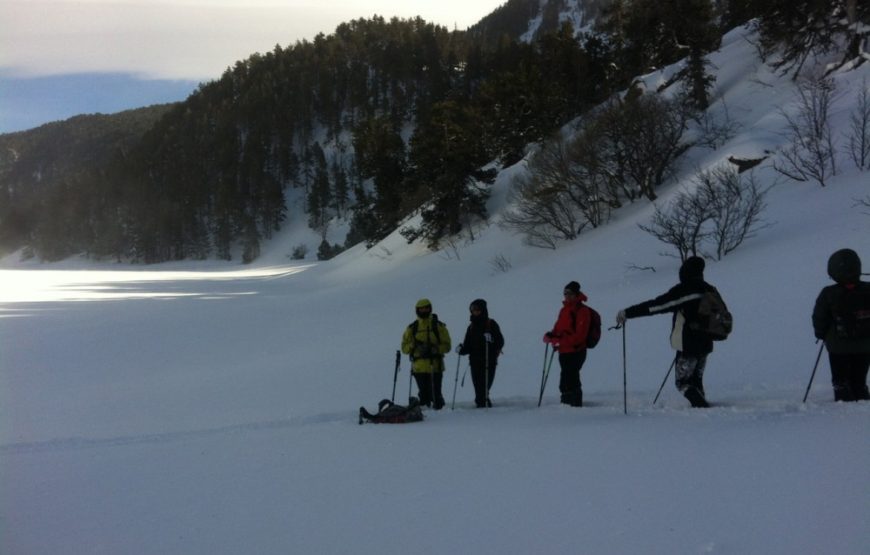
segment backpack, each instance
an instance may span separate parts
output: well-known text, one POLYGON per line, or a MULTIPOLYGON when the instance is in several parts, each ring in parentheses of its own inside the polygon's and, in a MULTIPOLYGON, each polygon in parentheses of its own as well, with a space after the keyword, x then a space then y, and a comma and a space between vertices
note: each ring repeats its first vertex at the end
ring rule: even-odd
POLYGON ((863 287, 859 286, 858 288, 847 290, 840 300, 832 306, 835 334, 842 339, 870 339, 870 287, 863 287))
MULTIPOLYGON (((590 316, 590 323, 587 331, 586 344, 586 349, 592 349, 599 343, 601 336, 601 318, 599 313, 594 309, 587 305, 582 306, 588 309, 590 316)), ((572 327, 576 332, 576 312, 571 312, 572 323, 572 327)))
POLYGON ((424 420, 423 414, 419 402, 416 397, 410 397, 408 406, 398 405, 387 399, 381 400, 378 404, 378 412, 374 414, 369 413, 364 407, 360 407, 359 412, 359 424, 361 425, 365 422, 394 424, 415 422, 424 420))
MULTIPOLYGON (((437 346, 441 343, 439 331, 441 323, 438 318, 437 314, 431 314, 432 324, 431 330, 435 338, 436 344, 436 352, 434 355, 431 353, 432 345, 428 344, 421 344, 417 343, 416 337, 419 327, 419 321, 415 319, 408 327, 411 329, 411 334, 415 345, 422 345, 426 353, 422 358, 430 359, 437 358, 443 358, 443 355, 437 352, 437 346)), ((410 356, 412 363, 414 360, 413 350, 410 356)))
POLYGON ((714 289, 700 295, 700 301, 695 319, 689 323, 690 329, 708 335, 712 340, 717 341, 725 340, 731 332, 733 327, 733 318, 718 291, 714 289))
POLYGON ((601 336, 601 318, 599 313, 592 308, 587 306, 590 314, 590 323, 586 340, 586 346, 589 350, 593 348, 599 343, 601 336))

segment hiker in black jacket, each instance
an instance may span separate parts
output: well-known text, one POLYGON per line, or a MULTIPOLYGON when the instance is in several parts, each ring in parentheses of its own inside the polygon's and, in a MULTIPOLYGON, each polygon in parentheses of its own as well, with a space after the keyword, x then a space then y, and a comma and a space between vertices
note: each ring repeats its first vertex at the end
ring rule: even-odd
POLYGON ((841 249, 833 254, 828 260, 828 274, 836 283, 822 289, 816 301, 812 316, 815 337, 824 340, 829 356, 835 401, 849 401, 870 400, 870 392, 866 383, 870 361, 870 283, 860 281, 861 262, 857 253, 850 249, 841 249))
POLYGON ((701 257, 691 256, 683 263, 679 271, 680 283, 662 295, 648 301, 631 306, 618 312, 616 319, 618 325, 623 325, 626 319, 672 312, 671 346, 676 350, 675 367, 676 386, 690 402, 693 407, 708 407, 703 386, 703 377, 707 356, 713 351, 713 340, 708 334, 692 329, 692 324, 697 318, 700 300, 707 291, 717 291, 713 286, 704 281, 703 274, 705 263, 701 257))
POLYGON ((470 303, 470 322, 463 341, 459 346, 458 355, 468 355, 475 392, 475 403, 478 408, 489 407, 493 406, 488 395, 494 378, 498 358, 504 345, 504 339, 497 322, 489 317, 486 300, 476 299, 470 303))

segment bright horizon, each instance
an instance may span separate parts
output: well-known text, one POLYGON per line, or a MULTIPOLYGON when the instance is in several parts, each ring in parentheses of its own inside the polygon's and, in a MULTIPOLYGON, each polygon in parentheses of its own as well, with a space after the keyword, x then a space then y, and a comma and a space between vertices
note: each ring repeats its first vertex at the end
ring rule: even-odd
POLYGON ((0 77, 28 78, 85 73, 129 73, 144 79, 157 79, 201 81, 218 78, 226 67, 257 52, 271 51, 277 43, 284 48, 304 39, 310 40, 319 33, 331 34, 340 23, 374 16, 412 18, 416 16, 449 28, 465 29, 503 4, 503 0, 442 0, 438 2, 423 0, 338 0, 326 3, 306 0, 258 0, 248 3, 235 0, 188 0, 181 2, 159 0, 0 0, 0 19, 6 23, 0 38, 0 77))

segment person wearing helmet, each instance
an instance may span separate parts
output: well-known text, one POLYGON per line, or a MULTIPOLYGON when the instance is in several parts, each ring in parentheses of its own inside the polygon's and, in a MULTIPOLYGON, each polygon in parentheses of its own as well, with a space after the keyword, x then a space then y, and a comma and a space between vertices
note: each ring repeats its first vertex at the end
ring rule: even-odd
POLYGON ((828 274, 836 283, 823 288, 817 298, 812 315, 812 321, 815 337, 824 341, 829 357, 835 401, 851 401, 870 400, 867 383, 867 376, 870 365, 870 283, 861 281, 861 260, 853 249, 841 249, 832 254, 828 262, 828 274))
POLYGON ((442 392, 442 386, 444 367, 444 355, 451 350, 451 339, 446 327, 432 311, 432 303, 426 298, 417 301, 415 308, 417 318, 406 329, 403 335, 401 347, 403 353, 409 355, 412 362, 412 372, 418 387, 418 395, 421 406, 430 406, 439 411, 445 404, 442 392))

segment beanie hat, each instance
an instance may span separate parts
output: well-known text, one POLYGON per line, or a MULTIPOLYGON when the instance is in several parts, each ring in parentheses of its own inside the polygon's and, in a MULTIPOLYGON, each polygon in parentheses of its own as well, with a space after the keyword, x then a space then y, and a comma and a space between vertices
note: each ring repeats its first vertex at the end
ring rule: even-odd
POLYGON ((705 262, 703 258, 696 256, 691 256, 683 263, 679 271, 679 276, 681 281, 699 279, 703 279, 703 274, 705 267, 705 262))
POLYGON ((858 255, 854 250, 846 248, 838 250, 830 256, 827 267, 828 275, 835 281, 839 283, 847 283, 856 282, 860 279, 861 269, 861 261, 858 255))
POLYGON ((570 291, 575 294, 575 295, 580 293, 580 288, 581 290, 580 284, 576 281, 570 281, 564 288, 565 291, 570 291))
POLYGON ((418 300, 415 306, 415 308, 419 308, 430 307, 430 309, 432 305, 429 299, 423 298, 419 300, 418 300))

